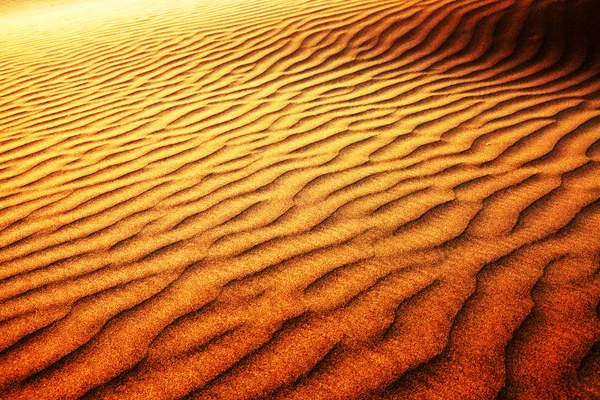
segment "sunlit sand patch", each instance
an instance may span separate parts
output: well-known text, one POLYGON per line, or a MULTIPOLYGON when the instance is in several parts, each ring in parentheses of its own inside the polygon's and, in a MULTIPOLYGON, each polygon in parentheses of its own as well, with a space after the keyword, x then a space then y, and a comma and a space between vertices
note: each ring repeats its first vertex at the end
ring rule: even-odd
POLYGON ((277 399, 507 399, 600 398, 600 7, 593 0, 402 0, 219 1, 215 0, 0 0, 0 399, 128 398, 277 399))

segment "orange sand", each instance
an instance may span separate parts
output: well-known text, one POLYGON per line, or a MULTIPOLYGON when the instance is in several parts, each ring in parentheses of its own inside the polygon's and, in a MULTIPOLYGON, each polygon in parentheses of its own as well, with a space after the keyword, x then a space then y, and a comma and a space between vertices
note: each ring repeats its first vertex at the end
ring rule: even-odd
POLYGON ((0 397, 8 399, 407 399, 600 399, 600 2, 587 0, 0 0, 0 397))

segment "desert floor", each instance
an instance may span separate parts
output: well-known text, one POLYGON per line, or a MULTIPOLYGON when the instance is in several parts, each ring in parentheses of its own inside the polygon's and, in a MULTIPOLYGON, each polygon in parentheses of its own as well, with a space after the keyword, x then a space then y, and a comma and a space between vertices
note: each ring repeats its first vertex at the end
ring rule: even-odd
POLYGON ((0 0, 0 398, 11 399, 474 399, 600 399, 600 2, 591 0, 0 0))

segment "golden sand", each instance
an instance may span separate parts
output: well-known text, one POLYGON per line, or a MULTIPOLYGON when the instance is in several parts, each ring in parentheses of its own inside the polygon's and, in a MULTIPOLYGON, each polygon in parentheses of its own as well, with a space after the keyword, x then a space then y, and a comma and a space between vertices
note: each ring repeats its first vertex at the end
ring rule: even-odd
POLYGON ((435 399, 600 399, 600 2, 587 0, 0 0, 0 398, 13 399, 435 399))

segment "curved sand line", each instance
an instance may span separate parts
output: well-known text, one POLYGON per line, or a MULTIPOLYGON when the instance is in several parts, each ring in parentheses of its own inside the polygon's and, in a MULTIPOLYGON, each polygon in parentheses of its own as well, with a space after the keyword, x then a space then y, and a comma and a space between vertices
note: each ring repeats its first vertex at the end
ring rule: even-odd
POLYGON ((10 399, 257 399, 517 399, 600 398, 600 8, 595 0, 386 0, 232 1, 0 0, 0 397, 10 399))

